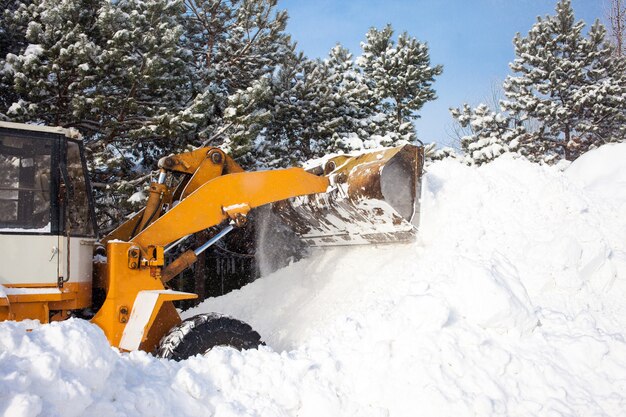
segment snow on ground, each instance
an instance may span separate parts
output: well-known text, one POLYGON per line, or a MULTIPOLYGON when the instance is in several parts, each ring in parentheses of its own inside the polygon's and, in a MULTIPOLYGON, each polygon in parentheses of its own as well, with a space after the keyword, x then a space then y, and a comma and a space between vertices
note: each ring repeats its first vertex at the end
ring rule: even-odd
POLYGON ((506 156, 477 169, 448 160, 431 165, 425 178, 420 239, 415 244, 318 250, 309 257, 225 296, 208 300, 193 312, 219 311, 249 322, 264 338, 268 347, 244 352, 220 348, 181 363, 159 360, 140 352, 121 354, 109 347, 100 330, 78 319, 39 327, 28 333, 22 323, 0 323, 0 412, 7 416, 146 416, 377 416, 623 416, 626 405, 626 144, 609 145, 589 153, 563 171, 506 156))

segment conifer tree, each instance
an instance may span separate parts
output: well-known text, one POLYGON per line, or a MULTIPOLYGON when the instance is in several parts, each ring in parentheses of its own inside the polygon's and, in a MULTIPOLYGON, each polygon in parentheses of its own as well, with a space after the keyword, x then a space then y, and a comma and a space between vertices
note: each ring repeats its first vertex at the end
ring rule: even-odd
POLYGON ((393 28, 388 24, 383 30, 371 28, 366 36, 366 41, 361 44, 363 53, 358 62, 376 95, 377 109, 387 115, 387 131, 397 132, 406 140, 414 139, 414 130, 412 121, 419 117, 417 113, 425 103, 436 98, 435 91, 432 87, 436 76, 442 74, 442 65, 431 66, 428 46, 404 32, 398 36, 397 43, 393 39, 393 28))
POLYGON ((514 40, 516 58, 510 65, 515 75, 509 76, 503 85, 507 100, 502 102, 503 108, 522 120, 532 118, 538 121, 539 127, 536 131, 528 133, 520 142, 520 151, 531 159, 540 160, 553 160, 557 158, 573 159, 590 148, 604 143, 624 139, 626 131, 626 61, 622 58, 613 58, 613 47, 605 40, 606 30, 597 20, 590 28, 586 37, 583 33, 585 23, 581 21, 576 22, 570 0, 560 0, 556 7, 556 15, 539 18, 525 38, 518 34, 514 40))
POLYGON ((303 55, 287 54, 278 71, 268 75, 264 81, 230 98, 226 118, 233 126, 227 145, 235 152, 250 152, 254 160, 267 162, 271 165, 290 165, 330 153, 392 145, 401 140, 412 141, 415 137, 412 120, 417 117, 416 112, 427 101, 436 98, 431 87, 435 75, 441 72, 441 67, 430 68, 427 47, 406 34, 400 35, 397 44, 391 40, 392 30, 388 26, 382 33, 372 29, 368 35, 368 44, 364 46, 364 55, 355 62, 349 51, 340 45, 333 48, 325 60, 308 60, 303 55), (251 105, 250 100, 255 100, 257 105, 251 105))
POLYGON ((241 164, 246 166, 263 165, 263 163, 256 163, 265 158, 267 140, 263 132, 274 117, 271 110, 273 99, 271 81, 271 77, 267 76, 254 82, 246 89, 229 96, 228 105, 224 113, 224 121, 229 128, 221 147, 241 164))
POLYGON ((370 136, 377 128, 372 121, 371 91, 356 67, 349 51, 339 45, 330 51, 328 58, 324 60, 308 60, 301 54, 293 54, 290 60, 285 60, 278 73, 266 77, 252 87, 231 97, 225 118, 234 126, 227 145, 237 154, 251 152, 249 157, 266 165, 291 165, 332 152, 347 151, 371 146, 370 136))
POLYGON ((517 147, 519 139, 525 132, 524 127, 517 121, 504 114, 494 112, 486 104, 480 104, 475 108, 471 108, 468 104, 464 104, 462 108, 456 108, 450 109, 452 115, 463 129, 467 129, 467 134, 461 137, 461 147, 466 156, 466 162, 478 165, 488 162, 509 151, 514 151, 517 147))
POLYGON ((3 11, 0 14, 0 119, 8 118, 4 114, 13 103, 19 102, 19 96, 14 89, 11 74, 10 66, 6 64, 5 58, 9 53, 16 54, 23 50, 27 45, 25 34, 16 27, 16 23, 13 18, 13 14, 18 7, 23 4, 28 5, 28 1, 17 2, 14 0, 1 0, 0 5, 3 11))
POLYGON ((95 135, 88 141, 93 163, 93 178, 95 184, 107 184, 106 190, 97 189, 101 211, 106 209, 112 217, 117 218, 126 211, 138 208, 142 202, 128 199, 138 188, 146 186, 150 179, 146 176, 155 166, 158 159, 164 155, 183 149, 193 127, 180 117, 180 113, 188 103, 191 95, 189 55, 179 44, 184 32, 180 15, 185 11, 181 0, 121 0, 114 3, 107 2, 99 9, 96 24, 101 49, 93 76, 99 81, 86 93, 89 107, 97 113, 95 135), (136 178, 145 178, 137 183, 136 178))
POLYGON ((614 53, 618 56, 624 56, 626 53, 626 1, 622 0, 608 0, 608 8, 609 8, 607 17, 609 22, 610 32, 610 36, 615 48, 614 53))
POLYGON ((9 53, 16 53, 20 48, 26 44, 26 41, 23 35, 15 30, 13 23, 12 15, 19 6, 23 4, 27 6, 28 2, 17 2, 14 0, 0 0, 0 6, 3 12, 0 12, 0 56, 2 60, 9 53))
POLYGON ((330 101, 332 108, 332 113, 330 118, 324 122, 324 130, 332 135, 331 142, 326 145, 326 149, 331 152, 359 150, 365 148, 377 146, 372 140, 372 135, 377 134, 377 126, 373 123, 374 109, 374 95, 355 63, 352 54, 344 47, 337 45, 330 52, 326 60, 321 63, 326 69, 326 78, 321 81, 332 87, 330 101))
POLYGON ((192 84, 195 98, 181 116, 186 122, 195 124, 202 143, 223 128, 222 123, 225 109, 228 105, 228 97, 239 91, 244 91, 265 76, 274 72, 277 67, 292 51, 291 39, 284 31, 288 14, 284 11, 276 11, 277 0, 183 0, 188 10, 185 21, 185 48, 189 50, 193 59, 193 75, 192 84))
POLYGON ((310 87, 310 73, 313 65, 302 53, 298 54, 293 53, 289 59, 285 59, 276 73, 267 75, 245 90, 241 90, 229 98, 229 106, 225 111, 225 120, 232 125, 224 146, 243 164, 249 166, 255 165, 263 167, 283 166, 292 165, 309 153, 310 148, 308 138, 304 138, 305 130, 311 116, 308 111, 307 94, 310 87))
POLYGON ((94 30, 96 11, 103 3, 99 0, 34 0, 30 2, 19 2, 13 11, 6 16, 6 20, 17 37, 23 37, 25 41, 19 50, 7 54, 5 58, 5 74, 13 90, 20 99, 10 104, 6 110, 6 115, 13 120, 24 121, 39 121, 50 125, 79 126, 87 107, 83 91, 93 86, 93 79, 86 75, 90 72, 91 64, 97 60, 100 52, 98 45, 86 34, 94 30))
MULTIPOLYGON (((273 81, 272 104, 271 110, 273 114, 271 122, 264 131, 265 139, 270 143, 265 145, 279 162, 282 166, 293 165, 320 156, 324 153, 332 134, 328 129, 329 125, 324 123, 332 118, 332 110, 330 106, 331 87, 322 81, 326 79, 326 69, 320 61, 311 61, 301 54, 297 54, 282 67, 273 81)), ((276 160, 269 165, 277 164, 276 160)))
MULTIPOLYGON (((180 40, 184 33, 181 18, 184 8, 182 1, 152 0, 120 0, 113 3, 106 3, 99 11, 97 26, 102 45, 98 69, 101 73, 94 92, 89 92, 91 103, 97 107, 103 116, 99 130, 102 142, 108 143, 114 140, 131 142, 134 153, 143 142, 149 141, 151 147, 165 148, 165 150, 180 148, 181 143, 168 144, 183 127, 179 126, 182 122, 176 117, 181 108, 190 100, 191 90, 189 83, 188 52, 180 48, 180 40)), ((158 152, 164 149, 154 149, 158 152)))

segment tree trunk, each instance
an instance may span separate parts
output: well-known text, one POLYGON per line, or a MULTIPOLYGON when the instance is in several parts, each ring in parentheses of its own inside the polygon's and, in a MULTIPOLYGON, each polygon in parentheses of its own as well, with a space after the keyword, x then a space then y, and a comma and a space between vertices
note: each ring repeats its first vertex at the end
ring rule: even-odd
POLYGON ((573 160, 572 159, 572 153, 570 147, 571 136, 571 132, 569 126, 570 125, 566 125, 564 130, 565 140, 563 146, 565 159, 569 161, 573 160))
POLYGON ((401 106, 398 99, 397 101, 396 99, 396 114, 398 126, 398 129, 402 123, 402 111, 401 106))
POLYGON ((624 0, 610 0, 608 21, 610 22, 611 35, 615 45, 615 52, 617 56, 623 56, 626 39, 626 5, 624 0))

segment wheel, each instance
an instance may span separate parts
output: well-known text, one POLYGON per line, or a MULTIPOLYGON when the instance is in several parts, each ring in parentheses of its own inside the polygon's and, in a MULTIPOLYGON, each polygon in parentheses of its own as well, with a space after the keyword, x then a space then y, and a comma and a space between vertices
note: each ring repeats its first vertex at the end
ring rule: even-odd
POLYGON ((170 330, 161 340, 156 350, 156 357, 171 359, 179 361, 198 354, 204 354, 216 346, 229 346, 239 350, 256 348, 264 344, 261 340, 260 335, 247 324, 231 317, 214 313, 197 315, 185 320, 170 330))

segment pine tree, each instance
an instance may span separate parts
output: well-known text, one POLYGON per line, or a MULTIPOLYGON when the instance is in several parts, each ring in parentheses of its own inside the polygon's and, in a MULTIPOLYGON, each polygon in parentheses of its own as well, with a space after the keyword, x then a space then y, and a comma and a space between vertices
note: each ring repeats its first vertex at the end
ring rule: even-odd
POLYGON ((332 118, 331 111, 329 107, 331 91, 330 86, 322 81, 326 79, 326 69, 320 61, 312 61, 299 54, 282 66, 272 84, 273 90, 272 121, 265 130, 266 147, 273 154, 275 159, 271 161, 271 165, 279 164, 284 166, 293 165, 322 155, 332 134, 324 123, 332 118))
POLYGON ((26 44, 26 40, 22 34, 16 31, 12 21, 13 21, 12 16, 16 9, 22 4, 28 5, 28 2, 17 2, 14 0, 0 0, 0 6, 3 10, 0 14, 0 56, 2 60, 9 53, 16 53, 20 48, 26 44))
POLYGON ((326 119, 327 111, 323 109, 329 101, 329 86, 320 82, 323 71, 318 61, 311 61, 301 54, 292 54, 290 59, 286 60, 275 74, 267 76, 246 90, 232 96, 229 101, 231 105, 226 111, 226 119, 232 123, 234 132, 227 141, 227 145, 235 155, 241 155, 244 165, 255 165, 263 167, 273 167, 294 165, 315 156, 315 150, 319 136, 320 123, 326 119))
POLYGON ((271 108, 273 104, 273 93, 271 77, 267 76, 256 81, 248 88, 229 96, 228 105, 224 113, 224 119, 229 127, 226 137, 221 147, 244 166, 264 165, 260 160, 266 160, 269 155, 266 155, 266 146, 267 142, 263 132, 273 119, 271 108))
POLYGON ((226 119, 234 126, 227 143, 237 156, 249 151, 247 162, 260 161, 266 166, 283 166, 295 164, 330 153, 355 150, 380 145, 370 138, 378 128, 372 121, 372 93, 356 67, 349 51, 339 45, 332 49, 326 60, 308 60, 301 54, 293 54, 290 60, 285 60, 279 71, 230 98, 230 106, 226 111, 226 119))
MULTIPOLYGON (((96 24, 100 53, 93 69, 93 77, 98 80, 92 88, 86 92, 87 104, 96 115, 96 119, 82 122, 92 124, 94 134, 88 142, 91 151, 94 183, 107 185, 104 190, 97 189, 100 211, 107 210, 109 217, 118 218, 127 212, 138 208, 138 203, 127 199, 140 188, 145 187, 149 181, 147 175, 155 166, 158 159, 163 155, 183 150, 193 128, 179 115, 190 99, 192 93, 190 84, 189 55, 181 46, 181 39, 184 33, 181 16, 184 12, 182 1, 156 0, 121 0, 114 3, 107 2, 99 9, 96 24), (137 183, 136 178, 145 178, 137 183)), ((92 126, 83 126, 83 132, 92 126)))
POLYGON ((5 58, 9 53, 14 54, 18 54, 21 50, 25 49, 28 43, 23 32, 17 27, 13 18, 13 14, 20 5, 29 5, 28 1, 17 2, 14 0, 4 0, 0 2, 3 12, 0 13, 0 119, 4 119, 8 118, 4 114, 12 104, 19 102, 19 96, 14 89, 11 74, 10 66, 6 64, 5 58))
POLYGON ((87 108, 84 95, 86 89, 93 87, 92 80, 87 75, 91 64, 96 61, 100 51, 98 45, 86 34, 94 30, 96 10, 103 4, 100 0, 34 0, 30 2, 18 2, 13 12, 8 13, 6 20, 17 37, 23 37, 25 41, 19 51, 8 53, 5 59, 5 75, 19 100, 10 104, 6 110, 7 116, 14 120, 23 121, 38 121, 50 125, 79 126, 87 108))
POLYGON ((412 121, 419 117, 417 113, 425 103, 436 98, 435 91, 432 87, 436 76, 442 74, 442 65, 431 66, 429 53, 427 45, 418 41, 405 32, 399 35, 396 43, 392 38, 394 33, 391 26, 387 25, 383 30, 371 28, 366 36, 366 41, 361 44, 363 53, 358 62, 376 95, 377 109, 387 116, 387 125, 385 130, 399 133, 406 140, 411 140, 415 137, 412 121))
POLYGON ((371 139, 377 132, 377 127, 372 121, 375 114, 373 105, 374 95, 364 78, 355 64, 352 54, 344 47, 337 45, 330 52, 327 58, 322 64, 326 69, 326 77, 322 82, 327 83, 331 88, 330 102, 332 107, 331 118, 323 122, 324 126, 323 130, 329 133, 332 137, 331 142, 326 144, 327 151, 332 152, 360 150, 364 148, 371 148, 380 144, 371 139))
POLYGON ((516 150, 519 143, 519 139, 525 132, 524 127, 517 121, 504 114, 494 112, 486 104, 479 104, 475 109, 465 103, 461 109, 457 108, 450 109, 452 115, 463 129, 467 129, 467 134, 461 137, 461 147, 465 154, 465 159, 467 163, 479 165, 490 161, 507 152, 516 150))
POLYGON ((507 77, 503 87, 507 100, 502 102, 502 107, 521 120, 536 119, 539 124, 538 129, 525 135, 520 142, 520 151, 532 159, 539 160, 553 160, 557 158, 573 159, 590 148, 604 143, 624 139, 626 131, 626 61, 622 58, 613 58, 613 47, 605 40, 606 30, 597 20, 590 28, 586 37, 583 33, 585 23, 581 21, 576 22, 570 0, 560 0, 556 7, 556 15, 539 18, 525 38, 518 34, 514 40, 516 59, 509 65, 516 75, 507 77))
MULTIPOLYGON (((99 79, 94 91, 89 93, 90 103, 99 109, 102 119, 98 130, 102 137, 100 141, 107 145, 113 141, 132 143, 132 152, 142 152, 142 144, 148 142, 159 153, 182 147, 182 142, 170 143, 185 127, 177 114, 191 98, 188 51, 181 49, 180 44, 184 31, 181 19, 184 8, 182 1, 154 0, 120 0, 113 3, 106 3, 99 11, 97 26, 102 45, 97 68, 99 79)), ((136 157, 146 157, 145 153, 136 157)))
POLYGON ((194 75, 192 82, 195 98, 180 116, 187 122, 194 123, 201 142, 205 141, 223 129, 222 123, 229 96, 247 89, 263 77, 273 73, 277 67, 292 51, 291 39, 284 31, 288 14, 284 11, 276 11, 277 0, 183 0, 188 10, 185 21, 185 46, 193 57, 194 75))
POLYGON ((269 74, 257 81, 250 87, 229 97, 229 106, 225 111, 225 120, 232 125, 225 141, 224 148, 237 158, 239 162, 245 166, 270 167, 292 165, 309 153, 310 148, 308 138, 304 138, 306 126, 310 124, 306 98, 312 64, 302 53, 298 54, 293 53, 289 58, 284 60, 279 69, 273 74, 269 74))

